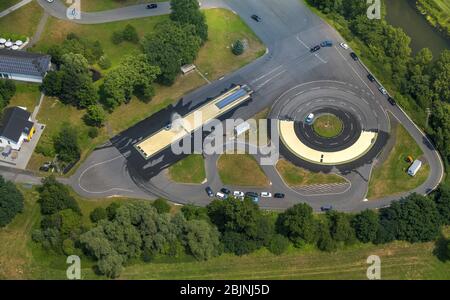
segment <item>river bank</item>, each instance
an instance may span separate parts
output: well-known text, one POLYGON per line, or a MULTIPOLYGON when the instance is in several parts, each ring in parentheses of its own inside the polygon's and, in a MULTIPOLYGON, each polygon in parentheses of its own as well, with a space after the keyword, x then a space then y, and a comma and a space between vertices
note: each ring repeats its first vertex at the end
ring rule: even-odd
POLYGON ((416 6, 420 13, 424 16, 428 23, 439 31, 448 39, 450 39, 450 2, 442 0, 416 0, 416 6))

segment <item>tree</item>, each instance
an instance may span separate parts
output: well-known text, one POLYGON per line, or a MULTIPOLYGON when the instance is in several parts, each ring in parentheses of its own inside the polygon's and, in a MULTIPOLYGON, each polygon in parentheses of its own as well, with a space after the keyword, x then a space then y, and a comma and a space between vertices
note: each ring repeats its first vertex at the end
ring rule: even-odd
POLYGON ((356 239, 355 232, 350 223, 350 218, 347 214, 339 212, 333 211, 328 211, 327 214, 327 218, 329 222, 330 227, 330 232, 331 236, 335 241, 343 243, 347 245, 354 243, 356 239))
POLYGON ((276 255, 280 255, 284 253, 288 248, 290 243, 288 238, 282 235, 278 234, 274 234, 271 238, 267 248, 270 252, 276 255))
POLYGON ((437 190, 434 195, 434 202, 435 200, 437 210, 438 210, 442 220, 443 224, 450 225, 450 189, 449 185, 441 184, 437 190))
POLYGON ((24 199, 21 193, 12 182, 3 180, 5 179, 0 174, 0 227, 5 226, 10 223, 15 216, 23 211, 24 203, 24 199))
POLYGON ((101 220, 106 220, 108 216, 107 217, 107 212, 105 208, 101 207, 96 207, 90 214, 90 218, 92 222, 96 223, 100 221, 101 220))
POLYGON ((279 215, 277 221, 277 228, 278 232, 286 236, 295 244, 300 245, 304 243, 312 243, 316 240, 316 235, 317 223, 314 217, 312 208, 308 204, 302 203, 295 205, 279 215))
POLYGON ((49 71, 45 77, 42 84, 40 88, 43 93, 48 96, 56 97, 60 95, 61 94, 62 86, 62 77, 63 73, 59 71, 49 71))
POLYGON ((61 89, 60 98, 63 103, 70 104, 81 108, 85 108, 93 104, 95 104, 98 99, 98 95, 93 83, 87 60, 80 54, 67 53, 62 57, 61 78, 61 89))
POLYGON ((353 219, 351 223, 355 231, 357 237, 361 242, 366 243, 375 241, 377 234, 379 224, 378 219, 378 214, 373 211, 369 210, 365 210, 360 213, 356 215, 353 219))
POLYGON ((225 252, 233 253, 239 256, 243 255, 248 254, 258 249, 258 245, 256 241, 249 239, 249 237, 243 233, 236 232, 232 231, 226 231, 222 236, 222 244, 223 242, 225 252))
POLYGON ((238 56, 242 54, 243 54, 244 50, 244 46, 240 39, 239 41, 238 39, 233 45, 232 48, 232 52, 233 54, 238 56))
POLYGON ((139 41, 139 37, 135 27, 129 24, 127 24, 122 33, 123 39, 132 43, 138 43, 139 41))
POLYGON ((2 109, 8 105, 11 98, 13 97, 16 92, 16 87, 14 82, 10 80, 6 80, 0 79, 0 109, 2 109))
POLYGON ((105 275, 110 278, 116 278, 119 276, 123 269, 123 260, 121 256, 117 254, 113 253, 113 254, 108 255, 99 260, 97 266, 98 270, 100 273, 105 275))
POLYGON ((54 146, 55 150, 58 155, 58 159, 66 163, 70 163, 75 162, 80 158, 81 151, 78 142, 78 136, 77 132, 75 128, 66 123, 62 127, 59 133, 54 139, 54 146))
POLYGON ((41 209, 41 213, 44 215, 50 215, 66 209, 70 209, 79 214, 81 214, 81 211, 75 199, 71 196, 69 191, 67 187, 61 183, 58 182, 54 176, 50 176, 42 180, 42 186, 39 187, 39 202, 41 209))
POLYGON ((329 252, 335 251, 337 248, 337 244, 335 240, 332 237, 330 233, 330 225, 327 220, 323 220, 323 221, 318 222, 317 237, 317 246, 319 250, 329 252))
POLYGON ((207 40, 208 36, 208 27, 205 16, 200 10, 200 6, 197 0, 170 0, 171 8, 172 12, 170 16, 173 21, 177 22, 183 26, 188 25, 193 25, 195 34, 200 38, 203 44, 207 40))
POLYGON ((106 118, 106 113, 103 108, 103 107, 97 104, 93 105, 90 105, 87 109, 86 115, 84 117, 85 122, 89 125, 91 126, 100 127, 104 125, 106 118))
POLYGON ((209 222, 210 221, 207 210, 205 207, 196 206, 192 204, 186 204, 188 205, 184 205, 181 209, 181 211, 183 215, 188 221, 191 220, 197 219, 198 220, 205 220, 209 222))
POLYGON ((145 36, 142 43, 144 52, 147 56, 150 65, 158 66, 161 72, 157 80, 164 85, 171 85, 180 71, 182 65, 192 63, 196 57, 200 47, 201 39, 194 34, 192 25, 181 26, 169 21, 165 21, 157 24, 153 34, 145 36))
POLYGON ((110 56, 104 55, 102 56, 101 56, 98 62, 98 65, 104 70, 109 69, 111 67, 112 63, 109 57, 110 56))
POLYGON ((450 105, 443 103, 439 101, 435 101, 432 108, 432 113, 430 119, 430 126, 432 129, 431 136, 437 148, 440 152, 446 162, 450 162, 450 105))
POLYGON ((171 208, 171 207, 167 202, 167 200, 160 198, 158 199, 156 199, 152 204, 152 206, 156 209, 159 214, 169 213, 171 208))
POLYGON ((450 87, 448 83, 450 80, 450 50, 446 49, 441 52, 441 54, 436 61, 433 68, 433 87, 435 92, 440 100, 440 101, 450 103, 450 87))
POLYGON ((192 220, 187 222, 186 231, 186 241, 187 247, 190 253, 198 260, 207 260, 220 254, 221 246, 219 239, 219 233, 215 227, 203 220, 192 220))

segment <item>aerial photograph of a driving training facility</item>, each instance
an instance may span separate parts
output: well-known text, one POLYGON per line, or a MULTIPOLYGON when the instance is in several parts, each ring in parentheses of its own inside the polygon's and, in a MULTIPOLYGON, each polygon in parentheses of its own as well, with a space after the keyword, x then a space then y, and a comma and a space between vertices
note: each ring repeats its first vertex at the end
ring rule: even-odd
MULTIPOLYGON (((23 0, 0 0, 0 280, 172 280, 170 292, 175 296, 194 295, 211 297, 232 296, 277 295, 276 283, 296 290, 296 280, 450 280, 450 6, 450 0, 23 0)), ((165 287, 150 281, 150 287, 166 291, 165 287)))

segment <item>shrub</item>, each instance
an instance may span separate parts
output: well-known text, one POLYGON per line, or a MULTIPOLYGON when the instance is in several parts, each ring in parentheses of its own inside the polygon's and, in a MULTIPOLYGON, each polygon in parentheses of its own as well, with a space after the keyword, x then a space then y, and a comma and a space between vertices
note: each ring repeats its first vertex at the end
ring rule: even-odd
POLYGON ((238 40, 233 44, 232 49, 232 53, 237 56, 238 56, 244 53, 244 47, 243 43, 239 40, 238 40))
POLYGON ((106 209, 102 208, 103 207, 98 207, 93 210, 90 215, 90 218, 92 222, 96 223, 101 220, 106 219, 108 218, 106 209))
POLYGON ((288 248, 290 243, 288 238, 284 237, 285 236, 278 234, 274 234, 276 235, 273 235, 268 244, 267 249, 272 253, 276 255, 280 255, 284 253, 288 248))
POLYGON ((13 183, 9 181, 5 181, 3 177, 0 174, 0 228, 10 223, 15 216, 23 211, 24 204, 24 200, 23 196, 13 183))
POLYGON ((152 203, 152 206, 156 209, 158 213, 162 214, 167 213, 169 213, 171 208, 167 201, 168 200, 162 199, 161 198, 156 200, 152 203))
POLYGON ((110 59, 107 55, 104 55, 100 57, 98 64, 103 70, 109 69, 111 67, 112 63, 110 59))

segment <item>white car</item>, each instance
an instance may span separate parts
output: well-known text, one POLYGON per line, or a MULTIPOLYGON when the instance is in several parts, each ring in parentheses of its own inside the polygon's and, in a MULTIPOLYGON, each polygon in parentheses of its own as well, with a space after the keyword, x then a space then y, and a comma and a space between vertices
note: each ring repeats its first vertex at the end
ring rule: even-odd
POLYGON ((234 197, 237 198, 243 199, 244 197, 244 192, 240 191, 234 191, 233 194, 234 197))
POLYGON ((313 122, 314 118, 314 114, 313 113, 309 113, 305 120, 305 121, 307 124, 311 124, 313 122))
POLYGON ((387 92, 385 88, 381 86, 380 88, 379 86, 379 90, 383 95, 387 95, 387 92))
POLYGON ((345 43, 340 43, 340 45, 343 49, 348 50, 349 48, 349 46, 345 43))
POLYGON ((262 198, 271 198, 272 196, 273 195, 269 192, 262 192, 261 195, 262 198))
POLYGON ((227 197, 224 193, 220 192, 217 192, 216 195, 217 198, 223 200, 227 198, 227 197))
POLYGON ((53 0, 47 0, 48 3, 53 3, 55 1, 53 0))

